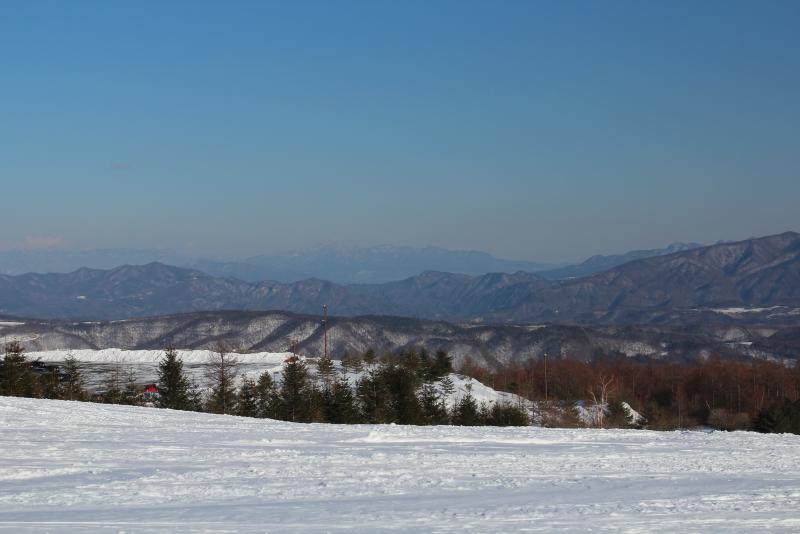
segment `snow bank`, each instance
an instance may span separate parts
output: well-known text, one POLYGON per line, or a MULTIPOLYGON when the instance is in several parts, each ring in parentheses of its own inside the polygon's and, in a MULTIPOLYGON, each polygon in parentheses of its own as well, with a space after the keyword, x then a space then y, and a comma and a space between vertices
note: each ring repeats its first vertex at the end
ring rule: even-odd
POLYGON ((425 532, 604 531, 667 532, 800 531, 800 436, 759 434, 527 428, 410 427, 389 425, 311 425, 122 406, 0 397, 0 529, 15 532, 120 532, 228 531, 273 532, 425 532))

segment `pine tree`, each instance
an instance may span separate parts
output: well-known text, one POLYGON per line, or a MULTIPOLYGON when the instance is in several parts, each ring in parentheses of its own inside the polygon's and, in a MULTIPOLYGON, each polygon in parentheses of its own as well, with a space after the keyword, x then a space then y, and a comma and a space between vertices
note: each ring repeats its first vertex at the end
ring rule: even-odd
POLYGON ((449 399, 455 392, 455 385, 450 375, 448 373, 439 381, 442 392, 445 399, 449 399))
POLYGON ((325 385, 326 387, 330 387, 331 380, 334 374, 335 368, 333 361, 329 356, 325 355, 317 360, 317 372, 319 377, 325 385))
POLYGON ((242 376, 241 383, 239 390, 236 413, 241 416, 252 417, 256 417, 258 414, 258 409, 256 385, 252 379, 242 376))
POLYGON ((238 359, 234 356, 224 347, 219 346, 209 359, 206 369, 206 376, 211 390, 206 409, 214 413, 227 414, 233 413, 235 409, 236 399, 235 379, 237 375, 239 364, 238 359))
POLYGON ((356 381, 356 396, 360 412, 360 419, 368 423, 377 424, 391 422, 392 418, 391 410, 389 406, 389 400, 390 396, 384 384, 375 371, 369 371, 356 381))
POLYGON ((418 377, 414 371, 399 365, 386 365, 378 372, 378 376, 385 386, 389 394, 389 404, 390 422, 401 424, 417 424, 421 418, 421 411, 416 392, 419 385, 418 377))
POLYGON ((472 388, 470 383, 466 386, 467 392, 456 404, 453 411, 453 424, 463 426, 479 426, 483 423, 479 407, 472 394, 472 388))
POLYGON ((196 381, 193 379, 189 379, 188 394, 188 402, 186 410, 191 411, 201 411, 204 409, 203 396, 203 391, 196 381))
POLYGON ((279 401, 276 387, 272 377, 269 371, 264 371, 260 375, 256 384, 255 395, 256 393, 256 407, 257 417, 266 418, 279 418, 279 401))
POLYGON ((800 434, 800 400, 793 401, 787 400, 783 404, 773 406, 761 412, 756 420, 755 429, 760 432, 767 433, 789 433, 800 434))
POLYGON ((370 348, 363 355, 362 359, 368 370, 372 370, 374 365, 376 361, 376 356, 374 350, 370 348))
POLYGON ((358 413, 356 409, 354 396, 352 388, 347 378, 343 377, 336 380, 333 385, 333 403, 335 416, 331 419, 331 422, 345 424, 350 423, 354 423, 358 421, 358 413))
POLYGON ((159 396, 157 403, 158 407, 179 410, 189 410, 193 408, 191 399, 189 382, 183 370, 183 362, 175 349, 167 348, 164 353, 164 357, 159 363, 157 388, 159 396))
POLYGON ((419 396, 419 400, 423 416, 423 423, 433 425, 447 424, 448 420, 448 413, 445 405, 435 386, 431 382, 422 386, 419 396))
POLYGON ((430 356, 427 350, 423 347, 420 351, 418 358, 419 358, 419 364, 418 373, 421 379, 427 382, 435 379, 433 378, 431 371, 431 361, 430 356))
POLYGON ((304 362, 298 358, 293 356, 288 359, 284 364, 282 380, 279 395, 281 407, 280 411, 282 419, 294 422, 306 422, 311 420, 315 401, 314 396, 316 392, 309 383, 308 370, 304 362))
POLYGON ((416 373, 417 373, 420 367, 420 361, 417 353, 414 348, 409 348, 403 356, 402 361, 402 365, 406 368, 416 373))
POLYGON ((527 412, 519 406, 509 403, 495 402, 490 409, 486 409, 483 417, 488 425, 495 426, 528 426, 530 423, 530 418, 527 412))
POLYGON ((357 354, 351 356, 350 363, 350 368, 353 373, 359 373, 363 372, 364 368, 364 362, 361 356, 357 354))
POLYGON ((30 397, 34 395, 35 383, 35 378, 29 364, 26 359, 22 345, 15 341, 5 344, 5 353, 3 361, 0 367, 0 395, 23 397, 30 397))
POLYGON ((86 399, 86 394, 83 376, 80 365, 70 352, 64 360, 63 371, 64 377, 62 386, 62 399, 69 400, 82 401, 86 399))
POLYGON ((433 379, 438 379, 449 373, 453 372, 452 363, 452 358, 443 350, 437 350, 434 356, 434 361, 431 367, 431 375, 433 379))

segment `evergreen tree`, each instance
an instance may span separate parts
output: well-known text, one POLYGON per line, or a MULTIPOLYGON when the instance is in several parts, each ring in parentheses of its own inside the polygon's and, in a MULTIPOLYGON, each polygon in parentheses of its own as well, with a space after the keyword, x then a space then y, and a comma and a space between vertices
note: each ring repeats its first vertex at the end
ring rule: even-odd
POLYGON ((63 370, 62 399, 80 401, 86 400, 86 394, 83 376, 80 365, 70 352, 64 360, 63 370))
POLYGON ((189 379, 188 394, 188 402, 186 410, 193 411, 201 411, 204 409, 203 396, 203 392, 201 388, 194 379, 189 379))
POLYGON ((410 348, 404 353, 402 360, 402 364, 405 368, 410 370, 414 372, 414 373, 418 373, 420 366, 420 361, 417 353, 414 348, 410 348))
POLYGON ((227 414, 234 413, 236 402, 235 378, 237 374, 239 365, 238 359, 234 356, 224 347, 220 346, 215 351, 210 358, 206 370, 206 376, 211 390, 207 403, 208 410, 214 413, 227 414))
POLYGON ((341 377, 334 382, 332 388, 332 410, 328 420, 333 423, 345 424, 358 422, 358 413, 355 403, 355 399, 351 385, 346 377, 341 377))
POLYGON ((330 384, 335 371, 335 367, 333 361, 330 357, 325 355, 317 360, 317 372, 319 377, 323 383, 326 387, 330 387, 330 384))
POLYGON ((314 418, 318 392, 311 386, 306 365, 300 358, 292 356, 284 364, 281 386, 279 391, 280 411, 281 419, 296 422, 308 422, 314 418))
POLYGON ((466 395, 461 398, 456 404, 453 411, 453 424, 463 426, 478 426, 484 423, 481 416, 480 410, 471 392, 472 388, 468 383, 466 395))
POLYGON ((376 362, 376 355, 373 349, 369 348, 363 355, 362 359, 368 370, 372 370, 376 362))
POLYGON ((357 354, 351 356, 349 366, 350 370, 354 373, 359 373, 363 372, 364 368, 364 362, 361 356, 357 354))
POLYGON ((356 393, 357 403, 360 410, 360 419, 368 423, 375 424, 391 422, 392 420, 391 410, 389 406, 389 394, 384 383, 374 371, 370 371, 361 377, 356 383, 356 393))
POLYGON ((256 417, 258 414, 258 402, 257 385, 252 379, 242 376, 241 383, 239 390, 236 413, 241 416, 252 417, 256 417))
POLYGON ((191 400, 189 381, 184 373, 182 360, 174 348, 166 348, 163 359, 159 363, 157 388, 159 395, 157 405, 162 408, 166 408, 178 410, 189 410, 193 408, 191 400))
POLYGON ((443 377, 439 381, 442 393, 445 399, 449 399, 455 392, 455 385, 450 375, 448 374, 443 377))
POLYGON ((530 418, 527 412, 519 406, 509 403, 503 403, 497 402, 491 408, 487 409, 483 417, 487 425, 496 426, 528 426, 530 423, 530 418))
POLYGON ((432 381, 433 379, 431 371, 431 359, 429 354, 427 350, 423 347, 420 351, 418 356, 419 360, 418 374, 422 380, 427 381, 425 382, 432 381))
POLYGON ((276 387, 272 377, 269 371, 264 371, 260 375, 256 384, 255 395, 256 393, 256 409, 258 417, 275 419, 279 417, 279 400, 276 387))
POLYGON ((605 419, 605 426, 609 428, 630 428, 633 426, 630 421, 629 413, 625 408, 621 400, 615 400, 608 403, 608 415, 605 419))
POLYGON ((773 406, 761 412, 755 423, 755 429, 760 432, 769 433, 789 433, 800 434, 800 400, 794 401, 787 400, 783 404, 773 406))
POLYGON ((435 386, 430 383, 426 383, 421 389, 419 396, 419 400, 422 413, 422 423, 430 425, 439 425, 448 423, 448 415, 446 407, 443 400, 439 394, 435 386))
POLYGON ((452 358, 443 350, 437 350, 435 354, 433 363, 431 367, 431 375, 432 379, 438 379, 449 373, 453 372, 452 363, 452 358))
POLYGON ((15 341, 5 344, 5 352, 3 361, 0 367, 0 395, 23 397, 30 397, 34 395, 35 385, 35 378, 30 366, 26 359, 22 345, 15 341))
POLYGON ((378 376, 385 386, 389 394, 389 404, 390 422, 401 424, 418 424, 421 419, 421 411, 419 401, 416 394, 419 383, 419 379, 414 371, 403 366, 397 365, 387 365, 379 371, 378 376))

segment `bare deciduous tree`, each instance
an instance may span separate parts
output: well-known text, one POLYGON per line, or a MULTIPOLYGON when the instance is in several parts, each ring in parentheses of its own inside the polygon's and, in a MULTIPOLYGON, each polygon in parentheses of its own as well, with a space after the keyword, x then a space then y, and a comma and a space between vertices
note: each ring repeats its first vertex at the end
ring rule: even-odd
POLYGON ((616 393, 616 378, 613 376, 608 376, 601 374, 598 378, 597 382, 588 390, 589 396, 595 409, 595 421, 598 427, 603 427, 605 424, 605 411, 609 404, 610 399, 616 393))

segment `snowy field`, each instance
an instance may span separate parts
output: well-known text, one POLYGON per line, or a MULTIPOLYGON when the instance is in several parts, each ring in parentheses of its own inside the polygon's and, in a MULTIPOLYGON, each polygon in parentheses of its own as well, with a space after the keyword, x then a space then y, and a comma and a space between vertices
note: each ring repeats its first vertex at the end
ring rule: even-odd
POLYGON ((82 532, 256 531, 261 532, 399 532, 624 531, 715 532, 800 531, 800 436, 745 433, 670 432, 570 429, 303 425, 273 421, 133 407, 0 397, 0 530, 82 532))

